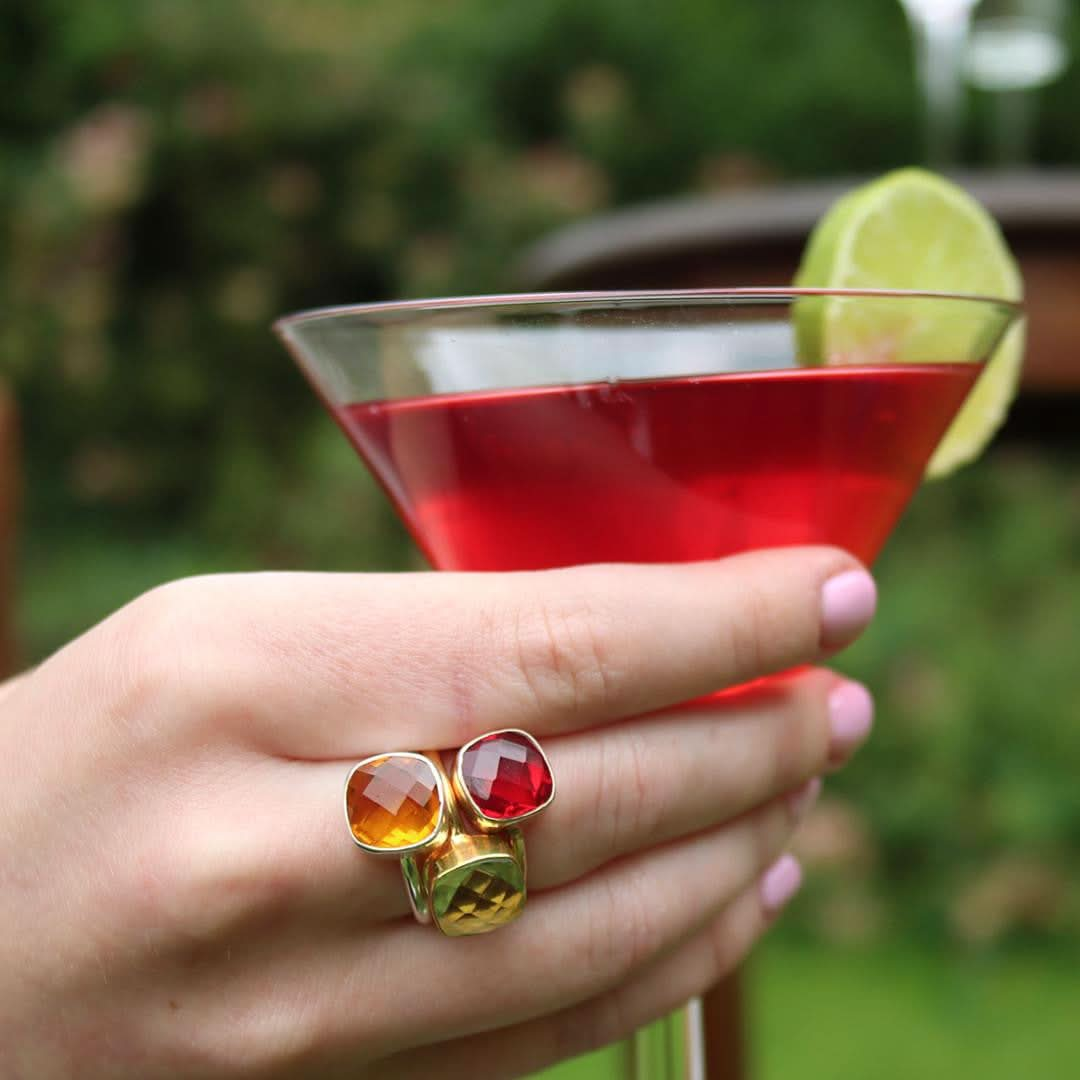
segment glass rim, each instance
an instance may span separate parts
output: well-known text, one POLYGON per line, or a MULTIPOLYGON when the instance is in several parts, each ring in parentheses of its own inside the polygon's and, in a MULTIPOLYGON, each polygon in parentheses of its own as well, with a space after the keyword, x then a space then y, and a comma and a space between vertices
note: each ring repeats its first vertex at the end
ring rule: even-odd
POLYGON ((729 303, 733 304, 778 303, 811 297, 964 301, 997 306, 1011 311, 1014 319, 1025 313, 1024 301, 984 295, 927 290, 818 288, 777 286, 741 286, 721 288, 600 290, 486 294, 334 305, 301 310, 279 317, 271 325, 274 332, 281 335, 291 327, 312 321, 342 316, 370 317, 375 322, 400 314, 435 315, 445 312, 554 307, 570 304, 594 305, 608 303, 614 306, 654 302, 659 305, 669 305, 684 301, 695 303, 729 303))

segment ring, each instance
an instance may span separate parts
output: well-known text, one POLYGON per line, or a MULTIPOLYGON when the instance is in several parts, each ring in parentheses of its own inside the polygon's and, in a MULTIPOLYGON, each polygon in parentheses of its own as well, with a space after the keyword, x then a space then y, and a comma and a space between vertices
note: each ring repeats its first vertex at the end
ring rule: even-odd
POLYGON ((533 736, 521 729, 505 729, 477 737, 458 750, 449 776, 440 753, 392 752, 367 757, 350 768, 345 784, 345 816, 353 842, 369 854, 398 857, 414 917, 421 923, 432 923, 447 936, 464 936, 490 932, 519 917, 526 902, 526 861, 524 841, 519 824, 544 810, 555 798, 554 778, 546 756, 533 736))

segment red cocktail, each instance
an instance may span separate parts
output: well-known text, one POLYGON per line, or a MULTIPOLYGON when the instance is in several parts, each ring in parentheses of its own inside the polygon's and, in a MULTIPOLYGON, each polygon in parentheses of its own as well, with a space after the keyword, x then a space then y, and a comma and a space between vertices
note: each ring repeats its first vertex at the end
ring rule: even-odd
POLYGON ((336 418, 383 485, 431 563, 444 570, 519 570, 597 561, 654 561, 711 559, 758 547, 827 542, 846 548, 868 562, 877 554, 922 477, 924 465, 980 371, 977 364, 942 364, 808 369, 445 395, 349 405, 335 410, 336 418))

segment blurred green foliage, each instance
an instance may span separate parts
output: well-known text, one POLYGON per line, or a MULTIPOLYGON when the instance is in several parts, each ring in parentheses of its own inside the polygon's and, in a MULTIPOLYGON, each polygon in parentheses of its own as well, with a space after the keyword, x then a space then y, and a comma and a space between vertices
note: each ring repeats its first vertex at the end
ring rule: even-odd
MULTIPOLYGON (((1075 1017, 1080 1004, 1080 990, 1071 958, 1053 959, 1021 949, 972 961, 948 954, 915 950, 894 942, 855 949, 809 947, 772 936, 761 943, 749 964, 748 1023, 749 1058, 753 1077, 763 1080, 822 1077, 831 1080, 906 1080, 915 1075, 935 1078, 979 1076, 980 1080, 1013 1080, 1020 1075, 1067 1076, 1076 1057, 1075 1017)), ((540 1074, 546 1080, 620 1080, 628 1074, 625 1051, 616 1046, 566 1063, 540 1074)))
MULTIPOLYGON (((895 0, 769 0, 768 5, 719 0, 543 0, 523 5, 491 0, 236 0, 225 2, 35 0, 0 11, 0 203, 4 230, 0 362, 24 413, 28 484, 22 622, 29 659, 39 657, 142 589, 177 574, 270 566, 371 569, 414 565, 400 528, 269 332, 274 315, 312 304, 507 288, 521 246, 564 222, 636 200, 817 175, 880 171, 918 157, 918 114, 907 31, 895 0)), ((885 608, 875 630, 843 663, 875 686, 881 703, 877 734, 856 765, 838 777, 803 843, 812 881, 793 923, 836 940, 864 941, 902 927, 975 944, 1080 932, 1080 674, 1074 659, 1080 601, 1080 491, 1076 463, 1008 446, 967 474, 924 491, 880 565, 885 608)), ((1080 161, 1077 67, 1044 94, 1040 145, 1048 163, 1080 161)))
POLYGON ((833 1080, 908 1080, 912 1077, 978 1077, 982 1080, 1008 1080, 1023 1075, 1071 1077, 1076 1065, 1075 1018, 1080 1001, 1074 962, 1016 948, 1007 955, 966 962, 956 956, 933 954, 894 943, 855 950, 810 948, 776 941, 766 943, 751 963, 750 1042, 755 1077, 765 1080, 789 1080, 793 1077, 818 1077, 833 1080))
POLYGON ((879 563, 882 616, 837 665, 874 687, 880 716, 873 737, 852 766, 826 783, 835 796, 804 838, 821 866, 800 908, 807 923, 839 940, 857 942, 901 925, 939 943, 951 938, 982 948, 1005 938, 1080 937, 1080 669, 1075 660, 1080 622, 1080 453, 1051 457, 1037 448, 1005 444, 968 471, 922 489, 879 563))

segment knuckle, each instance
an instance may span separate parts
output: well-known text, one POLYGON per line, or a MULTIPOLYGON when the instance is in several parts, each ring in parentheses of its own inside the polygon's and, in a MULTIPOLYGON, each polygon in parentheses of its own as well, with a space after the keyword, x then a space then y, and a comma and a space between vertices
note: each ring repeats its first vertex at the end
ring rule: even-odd
POLYGON ((731 667, 737 677, 742 680, 779 671, 813 658, 817 652, 818 617, 815 609, 806 603, 806 592, 790 588, 774 566, 768 574, 748 574, 738 582, 732 617, 728 622, 726 644, 731 667))
POLYGON ((198 586, 195 579, 181 579, 157 586, 139 596, 122 609, 124 635, 128 644, 138 649, 150 649, 154 651, 161 645, 175 644, 187 635, 192 616, 197 607, 198 586))
POLYGON ((729 620, 727 646, 730 667, 740 678, 767 673, 769 649, 774 622, 769 601, 762 589, 749 584, 744 590, 739 607, 738 616, 729 620))
MULTIPOLYGON (((548 1022, 548 1049, 546 1055, 546 1064, 552 1064, 575 1058, 588 1052, 595 1047, 605 1045, 605 1041, 599 1041, 603 1035, 598 1029, 593 1015, 585 1016, 581 1009, 568 1009, 553 1015, 548 1022), (598 1041, 594 1042, 594 1032, 598 1041)), ((597 1010, 589 1009, 590 1014, 597 1010)))
POLYGON ((631 849, 646 847, 659 834, 665 813, 656 785, 650 782, 651 773, 643 740, 627 732, 601 742, 591 800, 592 834, 600 838, 609 857, 620 855, 631 849))
MULTIPOLYGON (((321 1074, 320 1061, 325 1051, 321 1030, 314 1016, 315 1011, 310 1002, 303 1004, 271 996, 270 1000, 256 1001, 249 1006, 241 1022, 242 1043, 249 1048, 244 1062, 246 1075, 250 1075, 253 1066, 256 1075, 312 1076, 321 1074)), ((358 1052, 351 1063, 357 1069, 362 1065, 362 1057, 358 1052)), ((236 1034, 231 1024, 228 1033, 235 1040, 236 1034)))
POLYGON ((650 782, 652 773, 646 747, 640 738, 625 739, 623 752, 624 762, 624 802, 629 799, 632 804, 623 811, 630 830, 629 836, 644 847, 661 832, 661 824, 665 817, 665 806, 657 786, 650 782))
POLYGON ((132 681, 166 681, 171 671, 162 661, 171 655, 171 650, 159 648, 167 639, 176 619, 175 591, 168 586, 160 586, 134 599, 116 615, 116 641, 122 659, 126 661, 126 673, 132 681))
POLYGON ((827 696, 831 681, 825 672, 813 672, 806 676, 795 680, 786 687, 780 722, 774 725, 775 737, 772 759, 773 770, 772 781, 773 791, 785 790, 795 786, 821 771, 825 766, 828 757, 829 737, 827 713, 827 696))
POLYGON ((280 922, 294 906, 296 885, 283 876, 269 872, 263 861, 246 848, 231 844, 212 843, 199 845, 197 856, 205 868, 194 872, 190 859, 188 864, 187 917, 189 933, 194 940, 214 942, 233 938, 254 927, 280 922))
POLYGON ((732 918, 736 913, 736 908, 732 907, 719 919, 715 921, 708 931, 708 944, 712 969, 708 974, 708 983, 711 984, 729 975, 741 962, 760 933, 763 925, 757 919, 752 925, 745 919, 732 918))
POLYGON ((657 952, 661 944, 661 931, 654 907, 649 898, 655 892, 640 870, 632 882, 605 880, 603 901, 590 906, 585 962, 597 979, 605 984, 620 981, 628 974, 638 968, 657 952))
POLYGON ((583 599, 571 601, 542 601, 516 612, 513 626, 514 666, 533 704, 538 711, 575 714, 589 708, 602 707, 611 697, 615 673, 612 662, 612 628, 610 620, 583 599))
POLYGON ((226 1011, 218 1010, 199 1025, 199 1035, 187 1040, 188 1056, 197 1058, 185 1063, 193 1074, 226 1077, 315 1075, 318 1069, 317 1060, 322 1049, 317 1029, 311 1019, 311 1009, 292 1001, 287 1002, 263 985, 258 996, 240 995, 239 1002, 234 995, 231 1009, 226 1011))
POLYGON ((783 800, 776 800, 760 810, 754 819, 750 832, 752 878, 755 877, 769 867, 781 852, 793 833, 793 821, 783 800))
POLYGON ((622 891, 619 917, 615 922, 617 938, 621 943, 622 972, 632 972, 655 955, 661 945, 661 929, 654 904, 649 899, 654 890, 651 882, 647 881, 643 872, 634 886, 622 891))
POLYGON ((576 1057, 612 1043, 629 1034, 634 1025, 628 1014, 623 995, 617 992, 611 992, 597 999, 584 1009, 567 1010, 553 1018, 552 1048, 550 1057, 552 1061, 561 1061, 576 1057))
POLYGON ((183 676, 189 644, 198 637, 196 630, 197 588, 189 578, 159 586, 133 600, 103 625, 111 636, 108 645, 113 661, 108 670, 108 695, 114 720, 131 730, 153 719, 155 727, 168 712, 161 704, 181 692, 191 693, 192 683, 183 676))
POLYGON ((174 728, 222 731, 250 730, 249 722, 258 693, 265 693, 274 675, 295 670, 269 649, 259 627, 247 617, 243 592, 230 575, 183 578, 158 586, 137 598, 118 613, 114 647, 120 654, 120 674, 112 691, 118 711, 130 724, 140 719, 155 736, 172 724, 174 728))
POLYGON ((223 827, 218 817, 200 824, 191 819, 179 835, 169 835, 169 843, 144 855, 142 876, 143 888, 139 890, 139 922, 154 927, 175 948, 194 962, 205 952, 208 957, 218 955, 222 946, 240 940, 250 930, 268 931, 287 916, 299 900, 299 884, 286 872, 275 872, 265 855, 264 846, 238 828, 223 827))

